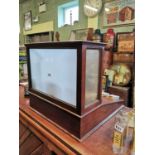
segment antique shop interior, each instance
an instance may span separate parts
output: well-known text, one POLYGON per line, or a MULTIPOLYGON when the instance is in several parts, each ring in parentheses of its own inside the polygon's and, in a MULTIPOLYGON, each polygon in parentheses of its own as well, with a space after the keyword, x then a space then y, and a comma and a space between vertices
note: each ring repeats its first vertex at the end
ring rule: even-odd
POLYGON ((45 154, 53 155, 72 154, 113 155, 117 154, 128 155, 134 155, 135 151, 135 128, 134 124, 135 116, 135 0, 36 0, 19 0, 19 82, 19 151, 20 155, 38 155, 45 154))

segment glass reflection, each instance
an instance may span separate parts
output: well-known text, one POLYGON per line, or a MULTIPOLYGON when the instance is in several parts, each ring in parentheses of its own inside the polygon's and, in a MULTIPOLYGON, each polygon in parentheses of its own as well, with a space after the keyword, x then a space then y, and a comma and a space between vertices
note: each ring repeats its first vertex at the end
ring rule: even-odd
POLYGON ((95 102, 97 98, 98 90, 98 84, 99 68, 99 50, 93 49, 87 49, 86 52, 86 76, 85 93, 85 107, 87 107, 95 102))
POLYGON ((30 49, 30 56, 31 74, 32 88, 44 93, 50 96, 52 96, 65 102, 73 106, 76 106, 76 89, 77 61, 77 50, 75 49, 30 49))

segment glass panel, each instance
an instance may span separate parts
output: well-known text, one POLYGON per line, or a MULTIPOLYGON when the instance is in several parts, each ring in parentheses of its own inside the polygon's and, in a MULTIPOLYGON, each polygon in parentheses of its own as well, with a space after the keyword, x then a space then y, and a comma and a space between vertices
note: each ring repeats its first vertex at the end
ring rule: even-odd
POLYGON ((98 93, 98 85, 99 63, 99 50, 93 49, 87 49, 86 52, 86 76, 85 93, 85 107, 86 107, 92 104, 96 101, 98 93))
POLYGON ((56 98, 68 103, 69 104, 73 106, 76 106, 76 85, 77 65, 77 50, 75 49, 30 49, 30 58, 31 72, 32 88, 44 93, 50 96, 56 97, 56 98))

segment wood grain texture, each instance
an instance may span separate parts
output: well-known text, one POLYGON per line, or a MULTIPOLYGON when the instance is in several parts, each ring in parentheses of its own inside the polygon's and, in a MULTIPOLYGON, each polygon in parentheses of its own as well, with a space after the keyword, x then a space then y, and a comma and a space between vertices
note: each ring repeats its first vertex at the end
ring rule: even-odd
MULTIPOLYGON (((43 143, 51 152, 53 151, 59 155, 67 154, 72 155, 78 154, 87 155, 115 155, 112 151, 112 138, 114 123, 114 117, 113 117, 104 124, 93 133, 87 137, 87 138, 82 141, 78 141, 73 137, 62 129, 60 128, 50 120, 40 113, 36 111, 26 104, 27 105, 21 104, 20 107, 20 121, 34 133, 43 143)), ((126 153, 122 155, 129 155, 129 153, 126 153)), ((125 107, 122 109, 126 109, 128 110, 129 109, 125 107)), ((110 100, 109 103, 111 102, 110 100)))
POLYGON ((19 139, 27 129, 27 128, 24 124, 20 123, 19 124, 19 139))
POLYGON ((62 127, 66 129, 66 130, 70 132, 74 135, 78 137, 80 137, 80 132, 79 134, 80 128, 80 120, 79 118, 56 107, 48 103, 43 101, 43 100, 37 98, 37 97, 30 95, 30 101, 31 101, 30 103, 31 107, 35 109, 46 116, 47 117, 51 119, 53 121, 58 124, 62 127), (73 127, 74 125, 74 129, 73 127))
POLYGON ((130 96, 131 92, 131 88, 129 87, 125 87, 115 86, 111 86, 107 88, 109 89, 107 91, 112 94, 114 94, 120 96, 120 99, 121 97, 124 101, 125 106, 129 106, 130 100, 131 94, 130 96))
POLYGON ((76 115, 72 115, 72 113, 69 113, 61 109, 56 107, 51 104, 44 101, 30 94, 30 103, 31 107, 35 109, 56 123, 63 128, 68 132, 72 134, 78 138, 81 139, 90 131, 94 128, 103 120, 120 107, 123 103, 123 101, 116 102, 112 102, 112 101, 107 104, 102 103, 102 104, 99 105, 91 111, 89 111, 81 116, 77 117, 76 115), (73 127, 74 125, 74 129, 73 127))
POLYGON ((30 155, 45 155, 43 154, 44 152, 43 147, 45 146, 42 144, 36 148, 30 155))
POLYGON ((43 149, 44 155, 51 155, 52 153, 51 152, 53 151, 51 151, 44 145, 43 149))
POLYGON ((103 121, 109 116, 117 109, 122 105, 118 102, 119 103, 113 103, 104 105, 104 104, 99 108, 93 111, 84 117, 81 121, 81 137, 85 136, 89 131, 93 130, 93 128, 94 128, 103 121))
MULTIPOLYGON (((56 126, 42 115, 33 111, 30 107, 21 105, 23 106, 20 106, 20 119, 23 123, 29 127, 31 131, 37 135, 37 137, 42 140, 47 147, 51 150, 53 150, 53 144, 58 148, 56 149, 63 150, 60 155, 65 153, 66 154, 72 155, 81 154, 87 154, 85 155, 92 153, 84 147, 82 146, 81 146, 79 142, 71 136, 65 132, 61 129, 56 126)), ((57 153, 55 150, 54 151, 57 153)))
MULTIPOLYGON (((19 145, 20 147, 29 136, 30 136, 31 132, 29 129, 26 129, 22 136, 21 136, 19 141, 19 145)), ((21 124, 21 123, 20 122, 20 124, 21 124)))
POLYGON ((22 144, 20 148, 19 154, 22 155, 27 155, 32 153, 36 148, 40 146, 42 142, 33 134, 31 133, 29 137, 25 139, 25 140, 22 144))

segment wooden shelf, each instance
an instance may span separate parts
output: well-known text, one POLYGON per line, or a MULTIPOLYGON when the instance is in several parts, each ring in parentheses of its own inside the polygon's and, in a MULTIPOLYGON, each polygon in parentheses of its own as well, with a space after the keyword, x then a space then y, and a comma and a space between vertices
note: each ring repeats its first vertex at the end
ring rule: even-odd
POLYGON ((114 53, 121 54, 136 54, 133 52, 116 52, 118 51, 114 52, 114 53))
POLYGON ((54 32, 52 31, 46 31, 48 32, 43 32, 31 34, 25 35, 25 43, 31 43, 44 42, 53 41, 54 39, 54 32))
POLYGON ((128 53, 116 52, 114 53, 113 54, 113 61, 116 62, 120 62, 127 63, 125 62, 130 63, 128 62, 133 63, 135 62, 135 58, 134 53, 128 53))

